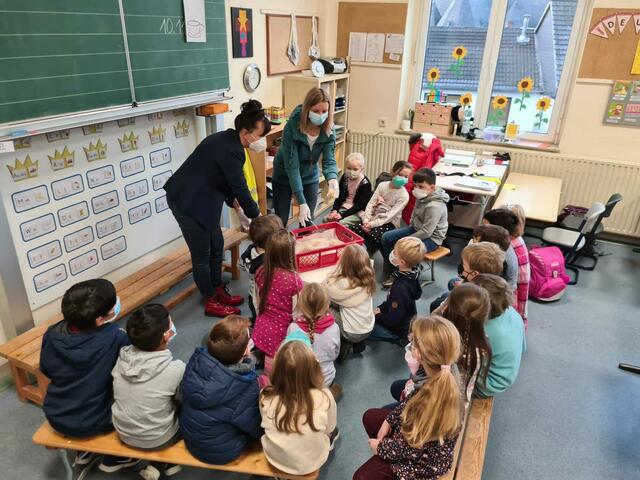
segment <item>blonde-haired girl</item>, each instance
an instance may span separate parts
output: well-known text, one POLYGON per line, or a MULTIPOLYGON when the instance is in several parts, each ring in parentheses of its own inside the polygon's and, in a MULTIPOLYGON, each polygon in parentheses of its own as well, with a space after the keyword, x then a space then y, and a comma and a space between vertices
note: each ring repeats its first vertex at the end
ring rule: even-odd
POLYGON ((305 475, 317 470, 325 463, 338 435, 337 424, 336 403, 330 391, 323 387, 323 377, 321 369, 313 351, 302 341, 293 340, 284 342, 276 355, 271 380, 272 384, 263 390, 260 397, 260 409, 264 431, 261 441, 265 456, 272 465, 285 472, 296 475, 305 475))
POLYGON ((463 401, 459 377, 454 366, 460 354, 460 336, 455 326, 447 320, 438 316, 418 317, 413 323, 411 331, 412 354, 425 370, 427 378, 420 388, 414 390, 400 406, 390 412, 385 409, 370 409, 364 414, 363 423, 370 438, 369 443, 374 456, 357 470, 353 477, 354 480, 371 480, 395 478, 406 480, 434 480, 448 472, 453 464, 454 449, 463 416, 463 401))
POLYGON ((330 301, 335 321, 338 325, 342 339, 341 344, 340 360, 344 360, 348 355, 351 348, 358 353, 364 350, 364 342, 373 329, 375 320, 373 305, 373 296, 376 290, 375 274, 371 264, 371 259, 364 248, 356 245, 350 245, 343 250, 337 266, 323 283, 330 301))
POLYGON ((340 352, 340 331, 334 320, 333 316, 329 311, 329 299, 325 290, 318 283, 309 283, 304 286, 298 298, 297 308, 302 315, 289 326, 288 333, 300 330, 307 334, 310 340, 312 348, 321 367, 324 378, 324 387, 331 387, 335 397, 339 396, 338 394, 341 389, 337 384, 333 384, 336 373, 334 362, 340 352))

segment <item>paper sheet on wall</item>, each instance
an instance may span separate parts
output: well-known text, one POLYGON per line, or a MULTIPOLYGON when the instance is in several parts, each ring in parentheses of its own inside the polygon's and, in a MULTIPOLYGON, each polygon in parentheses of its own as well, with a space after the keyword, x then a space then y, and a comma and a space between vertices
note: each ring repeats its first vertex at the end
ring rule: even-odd
POLYGON ((204 0, 183 0, 185 19, 185 33, 187 42, 206 43, 206 28, 205 7, 204 0))
POLYGON ((385 39, 385 34, 381 33, 367 33, 366 53, 365 62, 382 63, 383 59, 385 39))
POLYGON ((351 32, 349 39, 349 55, 352 61, 364 61, 365 59, 366 48, 367 34, 363 32, 351 32))
POLYGON ((402 54, 404 46, 404 34, 386 34, 385 53, 394 54, 402 54))

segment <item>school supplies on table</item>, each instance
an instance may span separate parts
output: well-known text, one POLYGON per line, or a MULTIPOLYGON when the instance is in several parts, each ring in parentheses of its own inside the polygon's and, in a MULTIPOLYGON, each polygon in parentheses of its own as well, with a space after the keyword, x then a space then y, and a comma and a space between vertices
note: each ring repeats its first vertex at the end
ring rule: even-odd
POLYGON ((484 180, 477 178, 464 176, 457 180, 455 184, 457 186, 474 189, 485 191, 492 191, 495 187, 495 182, 488 180, 484 180))

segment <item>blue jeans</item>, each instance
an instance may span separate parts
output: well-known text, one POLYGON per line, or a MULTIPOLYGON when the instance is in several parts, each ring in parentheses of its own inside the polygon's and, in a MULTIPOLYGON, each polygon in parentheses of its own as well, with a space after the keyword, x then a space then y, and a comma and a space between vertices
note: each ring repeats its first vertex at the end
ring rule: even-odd
MULTIPOLYGON (((383 234, 381 242, 382 246, 381 252, 383 257, 384 263, 383 270, 386 274, 385 276, 391 273, 392 267, 388 259, 395 246, 396 242, 402 238, 409 236, 415 233, 416 229, 410 226, 408 227, 398 228, 390 231, 383 234)), ((439 246, 430 238, 428 238, 423 240, 427 253, 436 250, 439 246)))
POLYGON ((376 341, 385 341, 395 343, 399 343, 404 340, 386 328, 375 322, 374 327, 367 340, 376 341))
MULTIPOLYGON (((275 214, 280 217, 284 225, 286 226, 289 219, 291 208, 292 191, 289 185, 273 183, 272 185, 273 191, 273 203, 275 214)), ((316 182, 311 184, 303 185, 303 193, 307 204, 310 209, 312 220, 316 209, 318 199, 319 183, 316 182)))
MULTIPOLYGON (((213 297, 216 288, 222 284, 221 274, 224 251, 224 237, 219 223, 213 226, 212 231, 208 231, 194 219, 181 211, 167 198, 169 206, 181 230, 186 243, 190 251, 191 257, 194 281, 202 295, 206 298, 213 297)), ((218 219, 221 215, 223 206, 221 201, 219 204, 213 204, 209 207, 215 210, 218 219)))

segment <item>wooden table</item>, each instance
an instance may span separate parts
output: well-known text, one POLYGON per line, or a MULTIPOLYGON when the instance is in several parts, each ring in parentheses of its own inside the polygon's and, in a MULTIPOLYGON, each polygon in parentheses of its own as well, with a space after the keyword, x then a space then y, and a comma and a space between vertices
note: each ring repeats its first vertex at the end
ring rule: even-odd
MULTIPOLYGON (((495 177, 503 182, 507 169, 507 165, 484 165, 480 168, 475 162, 469 167, 464 167, 452 165, 448 165, 440 162, 434 166, 433 170, 437 173, 451 174, 456 173, 462 173, 465 175, 477 174, 489 177, 495 177)), ((456 175, 444 176, 439 175, 436 179, 437 186, 452 192, 468 193, 488 197, 495 197, 499 189, 499 185, 496 183, 494 188, 490 191, 475 189, 462 186, 455 184, 462 178, 456 175)))
POLYGON ((494 205, 498 207, 509 204, 519 204, 524 208, 527 218, 533 220, 552 223, 556 221, 559 209, 562 181, 560 178, 538 176, 512 172, 508 176, 494 205))

